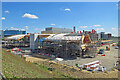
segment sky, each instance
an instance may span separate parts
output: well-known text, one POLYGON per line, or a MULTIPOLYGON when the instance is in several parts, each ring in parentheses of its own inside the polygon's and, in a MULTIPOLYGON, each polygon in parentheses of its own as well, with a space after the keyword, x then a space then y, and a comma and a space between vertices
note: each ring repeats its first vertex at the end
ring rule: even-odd
POLYGON ((119 0, 2 0, 2 2, 119 2, 119 0))
POLYGON ((117 36, 118 34, 118 3, 116 2, 2 2, 2 29, 25 29, 28 33, 32 33, 36 32, 39 33, 44 30, 45 30, 46 27, 53 27, 64 28, 68 28, 73 29, 74 26, 76 26, 77 31, 87 30, 91 30, 94 29, 98 32, 101 32, 112 33, 112 35, 117 36))

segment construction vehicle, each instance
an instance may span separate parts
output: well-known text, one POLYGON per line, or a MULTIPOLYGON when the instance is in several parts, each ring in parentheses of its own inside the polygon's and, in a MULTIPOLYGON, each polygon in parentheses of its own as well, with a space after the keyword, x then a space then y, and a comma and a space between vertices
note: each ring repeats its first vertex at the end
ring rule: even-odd
POLYGON ((110 47, 106 46, 106 50, 109 51, 110 49, 110 47))

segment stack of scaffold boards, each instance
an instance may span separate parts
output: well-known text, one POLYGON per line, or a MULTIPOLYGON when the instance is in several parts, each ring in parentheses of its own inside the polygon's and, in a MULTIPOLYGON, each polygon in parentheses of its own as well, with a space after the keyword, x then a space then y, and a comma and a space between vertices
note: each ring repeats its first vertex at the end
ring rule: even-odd
POLYGON ((92 62, 82 65, 80 65, 80 67, 85 69, 95 71, 99 69, 101 63, 98 59, 97 61, 92 62))

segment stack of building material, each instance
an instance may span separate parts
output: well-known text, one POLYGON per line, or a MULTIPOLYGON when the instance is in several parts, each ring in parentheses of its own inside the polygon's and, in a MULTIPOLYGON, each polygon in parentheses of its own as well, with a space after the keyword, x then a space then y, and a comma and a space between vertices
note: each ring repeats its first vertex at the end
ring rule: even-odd
POLYGON ((14 48, 10 50, 16 51, 20 51, 23 50, 18 48, 14 48))
POLYGON ((23 54, 21 53, 22 49, 17 48, 12 48, 14 49, 10 49, 9 52, 16 54, 23 54))
POLYGON ((94 70, 98 70, 100 65, 99 64, 95 64, 91 66, 90 66, 89 70, 96 71, 94 70))
POLYGON ((61 58, 56 58, 57 61, 63 61, 63 59, 61 58))
POLYGON ((105 71, 106 69, 106 68, 102 66, 98 66, 100 67, 96 69, 99 71, 105 71))
POLYGON ((99 66, 101 63, 98 59, 97 61, 96 61, 86 64, 83 65, 83 68, 90 70, 96 70, 99 66))

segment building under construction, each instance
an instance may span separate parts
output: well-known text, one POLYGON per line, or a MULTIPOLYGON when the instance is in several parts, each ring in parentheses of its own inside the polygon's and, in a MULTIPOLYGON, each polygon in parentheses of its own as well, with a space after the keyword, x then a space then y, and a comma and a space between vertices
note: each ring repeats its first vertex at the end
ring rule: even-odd
POLYGON ((19 48, 22 47, 29 47, 30 45, 30 34, 20 34, 18 35, 14 35, 7 37, 3 38, 2 41, 2 47, 10 48, 19 47, 19 48))
POLYGON ((73 33, 70 33, 66 34, 56 34, 52 36, 50 36, 41 42, 41 45, 40 43, 42 50, 45 52, 43 53, 50 54, 64 58, 70 58, 79 56, 82 57, 85 55, 95 57, 95 55, 97 52, 96 53, 97 49, 97 44, 92 41, 91 40, 89 36, 89 34, 83 34, 73 33))
POLYGON ((74 28, 74 32, 68 33, 51 34, 33 34, 21 35, 17 35, 11 36, 6 38, 7 44, 7 46, 10 46, 10 43, 13 47, 13 43, 15 46, 17 41, 18 46, 23 45, 21 44, 25 45, 28 44, 30 48, 31 51, 34 52, 39 51, 37 52, 42 52, 48 54, 55 55, 53 56, 58 56, 64 58, 70 58, 79 56, 82 57, 85 55, 95 57, 96 52, 97 54, 97 49, 98 43, 97 38, 93 35, 97 34, 92 32, 91 34, 90 34, 83 31, 83 32, 78 33, 77 31, 77 34, 74 28), (93 38, 92 40, 90 36, 94 37, 93 38))

